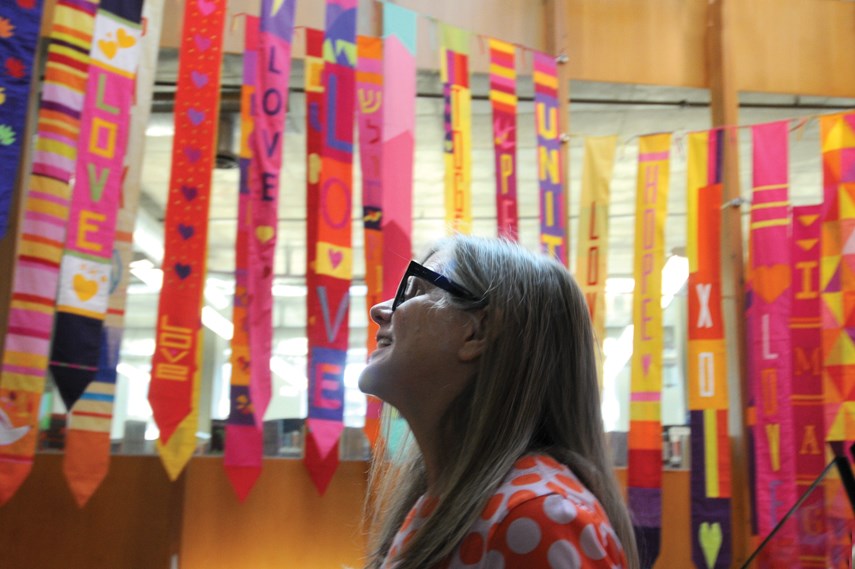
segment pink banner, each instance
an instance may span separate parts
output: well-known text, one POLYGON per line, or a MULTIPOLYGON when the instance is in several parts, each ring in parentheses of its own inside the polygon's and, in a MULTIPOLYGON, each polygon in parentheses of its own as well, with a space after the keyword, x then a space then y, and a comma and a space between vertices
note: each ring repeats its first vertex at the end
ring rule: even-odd
POLYGON ((382 136, 382 166, 383 206, 382 229, 384 239, 383 262, 383 298, 391 298, 395 294, 398 284, 412 255, 412 209, 416 83, 415 45, 416 41, 416 13, 389 3, 383 3, 384 44, 383 76, 384 126, 382 136))
MULTIPOLYGON (((793 208, 792 223, 792 267, 793 297, 790 324, 793 352, 792 408, 795 436, 797 495, 802 495, 822 472, 826 463, 823 395, 819 272, 822 205, 811 205, 793 208)), ((825 512, 825 488, 820 484, 811 494, 797 512, 799 532, 799 558, 804 567, 825 567, 826 543, 825 512)))
POLYGON ((273 299, 272 290, 275 270, 274 261, 277 238, 279 190, 291 63, 291 43, 296 0, 263 0, 260 26, 257 76, 256 117, 254 135, 249 139, 253 158, 250 170, 250 197, 251 233, 248 240, 249 258, 247 277, 250 362, 251 373, 250 390, 256 424, 260 428, 271 397, 272 316, 273 299))
POLYGON ((249 180, 252 158, 249 140, 252 135, 256 107, 257 67, 259 43, 259 17, 246 16, 243 80, 241 92, 241 140, 239 156, 240 178, 235 259, 235 291, 233 309, 234 334, 231 343, 230 411, 225 428, 224 469, 235 492, 240 500, 244 500, 254 485, 262 469, 263 443, 263 432, 256 423, 250 391, 250 361, 247 282, 250 224, 250 195, 249 180))
POLYGON ((491 38, 489 42, 490 56, 490 96, 493 112, 493 129, 495 164, 497 223, 498 235, 512 239, 516 239, 518 235, 516 146, 517 142, 516 123, 517 101, 516 90, 515 45, 491 38))
MULTIPOLYGON (((370 307, 384 300, 383 295, 382 174, 381 170, 383 113, 382 97, 383 79, 383 42, 381 38, 357 36, 358 55, 356 81, 357 89, 357 117, 362 178, 362 189, 366 294, 366 308, 369 313, 368 318, 367 353, 371 353, 376 347, 376 334, 378 326, 370 317, 370 307)), ((378 398, 368 395, 364 432, 373 447, 379 434, 382 403, 378 398)))
MULTIPOLYGON (((750 379, 754 407, 755 481, 756 514, 760 539, 768 535, 796 500, 795 485, 795 458, 791 450, 794 445, 792 418, 790 402, 792 362, 789 322, 792 303, 790 292, 791 278, 791 256, 789 240, 788 161, 788 121, 753 126, 753 194, 751 212, 750 276, 752 292, 749 311, 751 372, 750 379)), ((785 525, 761 558, 761 565, 768 567, 790 567, 797 555, 795 531, 791 526, 785 525)))

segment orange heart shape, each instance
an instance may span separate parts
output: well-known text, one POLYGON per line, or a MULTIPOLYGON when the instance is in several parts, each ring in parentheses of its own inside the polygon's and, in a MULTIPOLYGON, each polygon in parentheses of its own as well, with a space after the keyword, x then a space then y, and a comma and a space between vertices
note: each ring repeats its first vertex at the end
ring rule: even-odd
POLYGON ((131 35, 125 32, 124 28, 119 28, 117 32, 117 39, 118 43, 121 48, 128 48, 134 46, 136 43, 136 39, 131 35))
POLYGON ((76 294, 81 301, 85 302, 92 298, 98 292, 98 285, 97 281, 88 279, 80 274, 75 274, 73 280, 73 287, 76 294))
POLYGON ((117 44, 113 41, 99 40, 98 45, 104 54, 110 59, 114 58, 118 50, 117 44))
POLYGON ((753 290, 763 298, 766 303, 772 303, 785 291, 790 287, 791 281, 791 271, 789 266, 784 264, 769 266, 762 266, 754 269, 752 273, 753 290))

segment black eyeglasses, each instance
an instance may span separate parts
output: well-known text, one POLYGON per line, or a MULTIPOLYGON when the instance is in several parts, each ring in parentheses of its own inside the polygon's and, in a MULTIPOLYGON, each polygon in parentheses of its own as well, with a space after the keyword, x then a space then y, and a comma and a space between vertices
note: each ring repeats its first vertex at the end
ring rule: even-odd
POLYGON ((481 297, 475 295, 446 277, 432 270, 427 268, 415 261, 410 261, 406 271, 400 283, 392 305, 392 311, 394 312, 400 304, 409 299, 408 292, 412 288, 408 285, 412 277, 416 277, 444 290, 459 298, 476 302, 482 300, 481 297))

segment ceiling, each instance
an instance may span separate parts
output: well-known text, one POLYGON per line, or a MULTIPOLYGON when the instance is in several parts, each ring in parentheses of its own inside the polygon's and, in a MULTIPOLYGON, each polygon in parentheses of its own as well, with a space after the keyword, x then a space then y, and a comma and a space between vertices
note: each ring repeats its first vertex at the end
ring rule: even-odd
MULTIPOLYGON (((710 128, 709 96, 706 90, 617 84, 572 82, 571 91, 569 158, 571 254, 575 254, 575 236, 584 136, 616 134, 620 140, 614 167, 608 259, 609 277, 632 277, 637 136, 662 131, 674 132, 665 251, 681 251, 685 244, 686 132, 710 128)), ((298 373, 305 354, 305 139, 305 110, 301 61, 293 64, 280 193, 279 238, 276 256, 275 355, 290 366, 277 374, 285 395, 293 396, 305 378, 298 373), (280 377, 297 373, 297 378, 280 377)), ((413 247, 416 254, 445 232, 443 201, 443 104, 437 72, 422 72, 418 78, 413 215, 413 247)), ((162 226, 170 174, 172 117, 168 110, 178 62, 175 50, 162 50, 158 73, 158 97, 145 145, 140 219, 135 244, 137 259, 149 259, 157 266, 162 258, 162 226)), ((209 226, 208 303, 226 319, 230 319, 236 225, 238 170, 214 170, 209 226)), ((487 96, 487 79, 481 75, 472 77, 472 174, 473 234, 495 235, 495 214, 491 110, 487 96)), ((518 78, 518 187, 521 243, 534 249, 538 242, 538 221, 534 121, 530 75, 518 78)), ((157 289, 134 278, 127 310, 127 328, 121 360, 128 366, 146 373, 154 345, 154 328, 158 296, 157 289)), ((788 118, 807 117, 855 106, 855 99, 742 94, 739 124, 748 125, 788 118)), ((810 121, 792 133, 790 164, 791 198, 794 204, 816 203, 821 197, 821 172, 817 121, 810 121)), ((363 282, 364 271, 361 220, 359 155, 354 157, 354 286, 350 314, 351 361, 364 361, 366 320, 363 282)), ((613 286, 606 314, 611 337, 618 334, 631 320, 630 293, 613 286)), ((750 131, 740 130, 742 196, 751 197, 750 131)), ((232 93, 239 88, 241 69, 240 55, 228 55, 224 63, 223 86, 232 93)), ((206 343, 206 359, 216 371, 227 359, 228 343, 220 338, 206 343)), ((295 414, 301 403, 282 403, 281 414, 295 414)), ((221 389, 222 379, 215 370, 214 388, 221 389)), ((237 152, 237 128, 231 147, 237 152)))

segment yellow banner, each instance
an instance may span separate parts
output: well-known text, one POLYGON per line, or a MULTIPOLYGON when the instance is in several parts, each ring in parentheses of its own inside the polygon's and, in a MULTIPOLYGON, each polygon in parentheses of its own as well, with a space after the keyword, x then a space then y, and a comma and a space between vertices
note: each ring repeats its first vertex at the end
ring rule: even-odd
POLYGON ((597 352, 598 380, 602 392, 603 372, 602 343, 605 337, 605 285, 607 272, 610 190, 617 136, 605 136, 603 137, 588 137, 585 142, 585 151, 582 175, 582 188, 579 209, 579 233, 577 241, 577 255, 576 278, 586 298, 599 348, 597 352))
POLYGON ((463 30, 441 23, 442 42, 441 51, 441 78, 443 83, 445 106, 445 134, 444 149, 446 224, 449 232, 470 233, 472 221, 471 202, 471 92, 469 84, 468 61, 469 34, 463 30))

